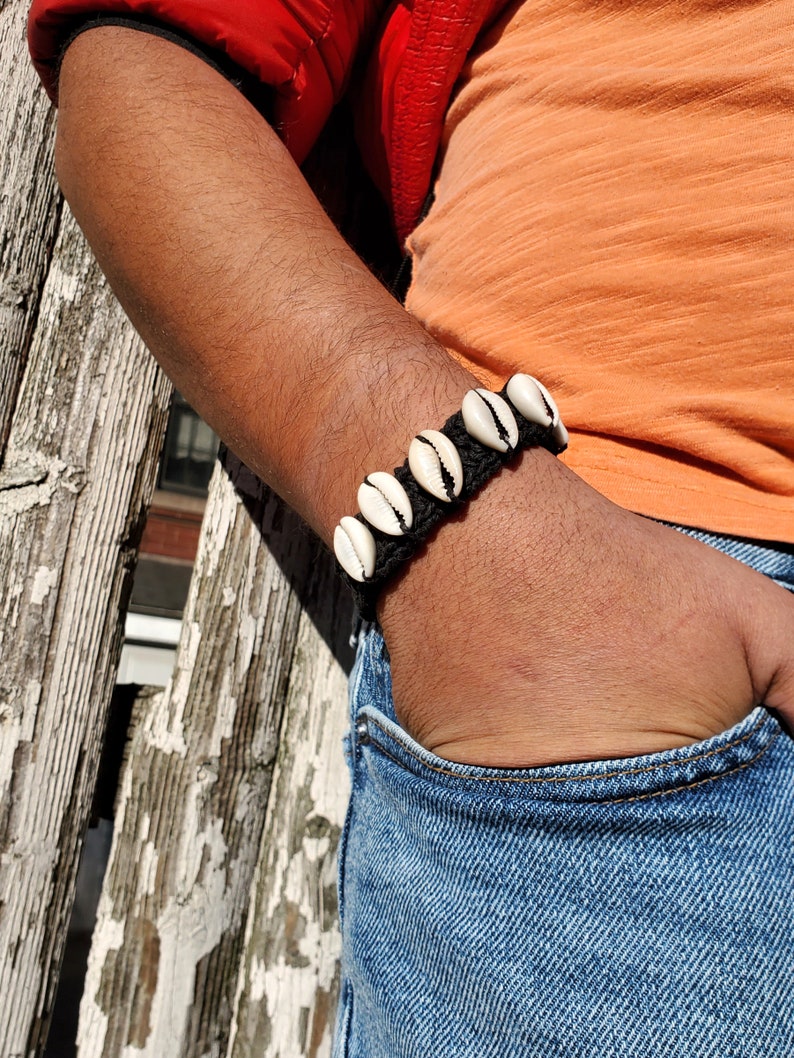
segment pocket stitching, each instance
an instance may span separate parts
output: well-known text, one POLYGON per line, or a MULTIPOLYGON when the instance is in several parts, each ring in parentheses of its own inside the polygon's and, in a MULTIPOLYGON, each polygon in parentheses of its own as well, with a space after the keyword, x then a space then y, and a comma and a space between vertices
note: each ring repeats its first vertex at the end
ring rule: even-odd
MULTIPOLYGON (((637 768, 620 770, 599 774, 542 777, 540 776, 482 775, 460 772, 432 764, 424 760, 412 749, 401 744, 401 749, 415 760, 422 767, 442 775, 470 781, 530 784, 548 784, 599 780, 631 776, 657 771, 668 767, 694 763, 722 753, 750 739, 769 718, 763 715, 746 734, 724 745, 703 753, 637 768)), ((782 732, 778 730, 758 755, 738 768, 744 767, 758 759, 774 742, 782 732)), ((367 723, 377 727, 389 740, 394 737, 376 720, 368 716, 367 723)), ((383 747, 375 743, 379 751, 398 764, 402 763, 383 747)), ((726 772, 710 778, 716 778, 733 772, 726 772)))
POLYGON ((715 775, 708 776, 683 785, 671 787, 662 790, 649 792, 621 798, 612 798, 600 801, 589 802, 595 805, 608 805, 629 803, 695 788, 701 785, 735 774, 757 762, 774 743, 782 732, 777 732, 767 744, 753 757, 749 760, 740 764, 733 768, 715 775))

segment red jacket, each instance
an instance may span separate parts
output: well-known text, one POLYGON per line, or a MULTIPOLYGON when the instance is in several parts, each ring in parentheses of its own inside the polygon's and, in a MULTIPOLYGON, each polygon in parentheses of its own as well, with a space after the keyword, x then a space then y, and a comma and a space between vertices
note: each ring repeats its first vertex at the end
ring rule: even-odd
POLYGON ((29 44, 34 63, 50 96, 56 98, 55 70, 61 47, 74 24, 98 13, 150 17, 188 35, 210 49, 223 51, 238 65, 275 89, 274 124, 298 163, 306 156, 333 107, 347 88, 353 64, 363 46, 372 49, 361 84, 356 91, 358 126, 365 160, 392 210, 395 226, 401 241, 414 226, 429 187, 443 121, 452 89, 475 38, 505 0, 397 0, 384 12, 387 0, 191 0, 34 0, 29 18, 29 44))

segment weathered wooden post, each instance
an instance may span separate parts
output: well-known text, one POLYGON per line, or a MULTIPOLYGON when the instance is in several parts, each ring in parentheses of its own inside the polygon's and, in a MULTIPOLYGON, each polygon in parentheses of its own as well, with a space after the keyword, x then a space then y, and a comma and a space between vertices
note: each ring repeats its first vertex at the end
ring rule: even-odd
MULTIPOLYGON (((280 742, 261 850, 252 889, 245 946, 238 984, 230 1058, 329 1058, 339 988, 336 857, 350 785, 339 745, 346 723, 346 683, 333 651, 320 639, 310 611, 304 608, 298 630, 280 742)), ((327 564, 316 572, 315 589, 330 602, 341 590, 327 564)), ((337 620, 338 634, 347 629, 337 620)))
MULTIPOLYGON (((338 746, 345 715, 344 679, 350 612, 315 545, 267 491, 237 466, 237 492, 224 474, 216 475, 174 681, 166 693, 140 702, 118 802, 117 830, 81 1014, 80 1055, 223 1056, 233 1034, 235 1055, 323 1056, 329 1052, 335 981, 334 854, 344 806, 346 777, 338 746), (247 913, 253 891, 257 914, 247 913)), ((0 4, 0 398, 0 1058, 33 1058, 43 1050, 113 684, 137 545, 154 484, 170 388, 127 322, 57 192, 52 170, 53 113, 28 64, 24 35, 28 0, 0 4)))
POLYGON ((0 8, 0 54, 3 106, 0 110, 1 223, 0 322, 0 835, 0 1054, 5 1058, 39 1053, 50 1013, 72 895, 77 858, 90 807, 95 771, 114 679, 125 599, 142 515, 153 485, 169 390, 108 291, 71 217, 61 206, 52 171, 52 112, 30 69, 25 46, 26 2, 13 0, 0 8))
POLYGON ((96 769, 118 658, 124 611, 143 513, 153 488, 169 389, 112 299, 70 216, 64 211, 27 356, 4 343, 3 356, 23 357, 26 364, 13 409, 0 478, 0 897, 0 1054, 11 1056, 37 1053, 47 1024, 70 906, 78 851, 87 823, 96 769))
POLYGON ((348 656, 350 607, 329 575, 330 563, 296 517, 238 463, 230 481, 219 467, 214 474, 172 682, 164 692, 139 701, 118 798, 113 846, 98 917, 81 1011, 78 1058, 109 1058, 133 1053, 150 1058, 194 1058, 225 1055, 233 1025, 240 964, 258 958, 259 978, 242 984, 242 1002, 257 1011, 260 1025, 244 1054, 293 1056, 329 1053, 337 938, 333 867, 347 790, 340 746, 345 719, 345 678, 337 658, 348 656), (272 1007, 272 996, 290 976, 302 979, 291 1000, 272 1007), (315 1022, 326 1051, 297 1042, 305 1022, 315 1022), (259 891, 270 893, 251 922, 247 911, 256 868, 259 891), (308 946, 295 974, 280 955, 285 945, 308 946), (269 950, 265 957, 245 951, 246 940, 265 934, 269 950), (296 1041, 290 1049, 267 1049, 277 1035, 296 1041), (296 921, 309 924, 307 938, 295 937, 296 921))
POLYGON ((2 103, 0 110, 0 381, 0 453, 4 452, 18 391, 24 371, 43 284, 61 211, 61 203, 52 168, 52 159, 54 116, 48 100, 37 88, 24 45, 25 22, 27 5, 21 0, 0 5, 0 84, 2 103))

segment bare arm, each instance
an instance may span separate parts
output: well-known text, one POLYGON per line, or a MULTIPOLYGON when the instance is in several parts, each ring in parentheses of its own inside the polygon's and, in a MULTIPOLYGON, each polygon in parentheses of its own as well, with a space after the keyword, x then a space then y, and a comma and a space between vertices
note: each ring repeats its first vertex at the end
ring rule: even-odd
POLYGON ((408 431, 452 412, 471 381, 381 287, 334 229, 276 135, 232 85, 194 56, 161 39, 129 30, 106 27, 81 36, 69 50, 62 72, 57 155, 58 175, 69 202, 129 315, 166 372, 230 446, 270 483, 328 540, 336 520, 349 506, 363 472, 375 464, 390 467, 401 459, 408 431))
MULTIPOLYGON (((57 165, 64 192, 122 303, 164 369, 220 435, 328 541, 340 516, 352 511, 357 485, 367 472, 401 464, 411 436, 451 415, 473 381, 376 282, 332 227, 278 139, 235 89, 197 58, 158 38, 111 27, 87 32, 69 48, 62 70, 57 165)), ((624 754, 686 743, 727 727, 763 698, 787 710, 792 703, 793 604, 786 594, 730 560, 610 504, 544 452, 529 451, 448 524, 384 595, 380 613, 392 656, 396 700, 404 720, 424 743, 455 759, 507 765, 624 754)))

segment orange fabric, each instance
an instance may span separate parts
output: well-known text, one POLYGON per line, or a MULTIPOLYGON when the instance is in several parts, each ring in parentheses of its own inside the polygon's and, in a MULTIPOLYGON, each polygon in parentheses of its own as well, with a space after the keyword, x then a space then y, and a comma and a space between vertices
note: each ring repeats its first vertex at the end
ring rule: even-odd
POLYGON ((446 119, 435 207, 410 238, 415 273, 407 305, 448 348, 488 385, 521 368, 539 376, 555 394, 572 437, 567 464, 616 502, 641 513, 723 532, 794 543, 794 76, 794 6, 789 1, 649 0, 532 0, 507 11, 469 61, 446 119))

